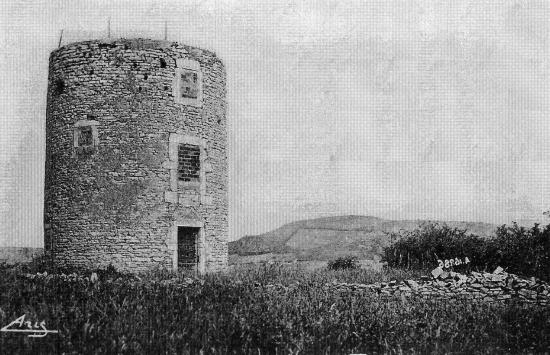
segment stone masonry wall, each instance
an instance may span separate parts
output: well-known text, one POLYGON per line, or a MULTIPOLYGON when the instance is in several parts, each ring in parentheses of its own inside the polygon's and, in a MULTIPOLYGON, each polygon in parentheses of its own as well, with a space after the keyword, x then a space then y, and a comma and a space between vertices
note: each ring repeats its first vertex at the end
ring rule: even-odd
POLYGON ((89 41, 70 44, 53 51, 50 56, 46 127, 46 165, 44 221, 46 254, 52 255, 57 264, 91 267, 103 267, 109 264, 124 270, 142 270, 157 266, 172 268, 177 262, 177 225, 202 226, 202 234, 199 243, 204 271, 222 270, 227 264, 227 235, 228 231, 225 79, 226 75, 222 62, 211 52, 171 42, 139 39, 119 39, 106 41, 89 41), (173 184, 178 162, 171 159, 171 145, 176 138, 201 145, 201 183, 173 184), (192 73, 199 72, 198 99, 174 99, 177 73, 182 65, 194 65, 192 73), (74 147, 78 140, 89 144, 91 136, 94 140, 94 147, 74 147), (93 127, 86 131, 82 127, 93 127))
MULTIPOLYGON (((470 302, 474 301, 491 302, 522 302, 535 304, 547 307, 550 303, 550 284, 542 280, 532 277, 528 279, 505 272, 500 267, 492 273, 484 273, 472 272, 468 274, 449 272, 442 274, 433 274, 433 277, 423 276, 417 280, 413 280, 381 282, 370 284, 333 282, 325 284, 326 289, 344 293, 362 294, 366 297, 378 296, 384 299, 390 299, 396 297, 413 297, 466 300, 470 302)), ((265 290, 284 292, 304 286, 298 282, 287 285, 279 284, 254 285, 259 288, 265 290)))

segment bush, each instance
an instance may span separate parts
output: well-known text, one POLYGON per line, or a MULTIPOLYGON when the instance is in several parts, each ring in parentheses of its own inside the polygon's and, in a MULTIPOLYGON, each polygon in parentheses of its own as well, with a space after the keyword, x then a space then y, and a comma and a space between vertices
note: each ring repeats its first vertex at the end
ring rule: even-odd
POLYGON ((503 267, 507 268, 512 272, 528 276, 534 276, 544 280, 550 280, 550 224, 541 228, 537 223, 531 228, 520 227, 515 223, 510 226, 503 225, 497 229, 495 238, 490 241, 492 254, 486 256, 492 267, 498 264, 503 267), (493 259, 489 259, 492 255, 493 259))
POLYGON ((346 257, 342 257, 329 261, 328 264, 328 269, 333 270, 354 269, 359 268, 359 262, 357 257, 355 256, 344 256, 346 257))
POLYGON ((515 223, 510 226, 503 225, 497 229, 494 238, 483 238, 468 233, 464 230, 450 227, 444 224, 428 223, 413 231, 406 232, 392 236, 399 238, 396 242, 384 249, 384 259, 389 266, 410 269, 419 269, 434 268, 437 264, 437 260, 468 257, 471 262, 466 268, 482 271, 493 271, 498 265, 510 272, 526 276, 534 276, 546 280, 550 280, 550 224, 541 229, 537 224, 530 228, 520 227, 515 223))
POLYGON ((437 260, 442 260, 452 258, 462 258, 467 257, 471 260, 478 262, 482 260, 484 244, 483 239, 475 235, 467 234, 465 230, 450 227, 445 224, 433 223, 425 223, 415 230, 392 235, 392 239, 397 237, 398 241, 384 249, 384 256, 383 260, 387 262, 389 267, 396 267, 410 269, 423 269, 432 268, 437 265, 437 260))
POLYGON ((113 265, 111 262, 105 269, 98 269, 97 272, 98 275, 104 278, 114 278, 124 275, 118 271, 113 265))

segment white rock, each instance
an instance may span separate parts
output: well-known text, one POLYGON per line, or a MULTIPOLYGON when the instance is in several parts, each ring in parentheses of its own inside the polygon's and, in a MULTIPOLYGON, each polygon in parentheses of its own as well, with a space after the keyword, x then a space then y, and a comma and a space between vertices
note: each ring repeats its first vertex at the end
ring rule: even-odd
POLYGON ((93 283, 97 282, 98 281, 98 277, 97 273, 93 272, 90 277, 90 281, 93 283))
POLYGON ((444 272, 442 268, 440 267, 439 267, 435 268, 435 269, 431 271, 432 276, 435 278, 437 278, 444 272))

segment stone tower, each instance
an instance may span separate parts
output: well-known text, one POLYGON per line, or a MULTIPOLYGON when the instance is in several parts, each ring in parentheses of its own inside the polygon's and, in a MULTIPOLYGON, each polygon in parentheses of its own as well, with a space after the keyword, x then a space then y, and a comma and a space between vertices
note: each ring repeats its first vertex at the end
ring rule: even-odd
POLYGON ((45 250, 59 266, 105 267, 110 264, 121 270, 136 271, 158 266, 173 269, 189 269, 203 272, 223 269, 227 264, 228 215, 226 133, 226 76, 223 64, 214 53, 172 42, 141 39, 117 39, 88 41, 70 44, 53 51, 50 55, 46 123, 46 162, 44 219, 45 250))

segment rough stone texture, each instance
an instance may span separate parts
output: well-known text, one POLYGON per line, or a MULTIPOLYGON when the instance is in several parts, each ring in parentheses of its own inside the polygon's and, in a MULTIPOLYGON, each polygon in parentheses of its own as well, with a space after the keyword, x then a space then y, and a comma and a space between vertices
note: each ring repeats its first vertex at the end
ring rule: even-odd
POLYGON ((177 226, 202 226, 200 256, 204 272, 224 269, 227 264, 227 235, 228 231, 225 79, 226 75, 222 62, 211 52, 171 42, 139 39, 119 39, 106 41, 88 41, 65 45, 50 54, 46 128, 45 228, 45 249, 58 265, 70 265, 90 267, 104 267, 111 263, 121 270, 143 270, 156 266, 177 268, 177 226), (177 172, 177 161, 170 157, 170 137, 185 137, 185 142, 200 142, 200 182, 174 183, 173 178, 177 172), (198 71, 200 93, 191 95, 196 97, 174 98, 180 77, 175 74, 189 69, 198 71), (91 128, 97 132, 96 146, 82 148, 75 141, 87 122, 94 122, 91 128))
MULTIPOLYGON (((434 277, 422 276, 420 280, 408 280, 401 282, 393 281, 368 284, 337 282, 328 283, 324 285, 326 289, 336 292, 359 294, 368 297, 377 296, 387 299, 395 297, 413 297, 451 299, 459 299, 473 301, 502 302, 507 301, 513 301, 531 303, 543 306, 550 306, 550 284, 534 277, 528 279, 522 278, 516 275, 504 272, 502 268, 497 268, 494 273, 484 273, 472 272, 468 275, 447 271, 434 277)), ((279 284, 255 284, 257 288, 284 292, 304 286, 298 282, 287 285, 279 284)))
POLYGON ((544 281, 533 278, 525 279, 498 269, 493 274, 473 272, 469 275, 446 272, 437 276, 432 279, 427 277, 421 280, 409 280, 402 282, 391 281, 387 283, 366 284, 334 283, 329 286, 344 291, 358 291, 373 292, 385 296, 400 295, 407 296, 416 295, 424 297, 436 297, 491 301, 495 302, 509 300, 516 300, 543 305, 550 305, 550 285, 544 281))

